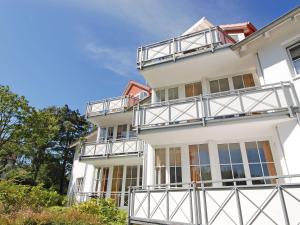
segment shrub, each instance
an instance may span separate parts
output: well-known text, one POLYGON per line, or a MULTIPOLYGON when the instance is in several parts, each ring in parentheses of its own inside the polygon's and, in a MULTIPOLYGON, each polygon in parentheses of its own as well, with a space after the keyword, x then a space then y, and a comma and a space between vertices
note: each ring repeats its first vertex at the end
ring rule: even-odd
POLYGON ((78 211, 94 215, 97 215, 102 222, 107 225, 121 225, 126 224, 126 220, 127 214, 126 212, 122 210, 117 208, 115 205, 114 200, 110 199, 92 199, 92 200, 78 204, 72 207, 78 210, 78 211))
POLYGON ((45 189, 40 185, 36 186, 18 185, 8 181, 0 181, 0 208, 6 213, 15 212, 22 209, 26 208, 30 208, 34 210, 40 210, 44 207, 48 207, 52 206, 61 205, 64 203, 64 197, 63 197, 54 191, 49 191, 45 189))

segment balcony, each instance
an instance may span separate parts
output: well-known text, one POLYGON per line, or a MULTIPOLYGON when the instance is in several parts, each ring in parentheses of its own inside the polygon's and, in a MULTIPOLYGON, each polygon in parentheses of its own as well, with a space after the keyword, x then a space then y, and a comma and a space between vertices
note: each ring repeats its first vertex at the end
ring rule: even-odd
POLYGON ((175 61, 187 57, 200 54, 204 52, 210 51, 233 44, 235 41, 229 36, 219 27, 212 27, 212 28, 181 36, 160 42, 140 47, 137 51, 137 67, 141 70, 146 67, 166 62, 175 61))
POLYGON ((128 156, 139 156, 143 153, 144 147, 144 142, 140 140, 133 138, 134 139, 124 140, 103 141, 96 143, 85 142, 82 147, 81 155, 80 156, 80 160, 94 159, 105 158, 115 157, 128 156))
POLYGON ((112 114, 125 111, 139 102, 139 99, 134 97, 126 96, 122 96, 118 97, 112 98, 96 101, 90 102, 87 105, 86 114, 87 118, 100 115, 102 116, 105 115, 112 114))
MULTIPOLYGON (((205 182, 187 184, 183 184, 179 187, 175 187, 171 185, 149 186, 137 188, 131 188, 129 191, 129 224, 176 224, 197 225, 201 224, 206 225, 238 225, 258 224, 271 225, 278 224, 282 225, 299 224, 300 220, 300 183, 295 180, 286 184, 285 180, 299 179, 299 175, 292 176, 270 177, 264 177, 247 179, 223 180, 224 181, 244 181, 251 182, 262 179, 268 179, 270 184, 258 185, 252 185, 219 187, 207 186, 205 182)), ((209 183, 215 183, 210 180, 209 183)), ((218 183, 222 181, 214 181, 218 183)))
POLYGON ((203 95, 199 96, 145 105, 138 105, 134 107, 134 126, 141 131, 151 129, 196 124, 206 126, 213 123, 241 119, 263 117, 275 115, 288 115, 292 117, 299 109, 299 101, 293 84, 289 82, 280 83, 258 87, 247 88, 238 90, 203 95))

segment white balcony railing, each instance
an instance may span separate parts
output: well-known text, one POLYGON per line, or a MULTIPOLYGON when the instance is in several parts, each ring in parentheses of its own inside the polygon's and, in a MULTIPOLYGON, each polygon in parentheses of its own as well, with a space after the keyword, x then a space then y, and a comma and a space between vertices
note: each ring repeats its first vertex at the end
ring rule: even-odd
MULTIPOLYGON (((253 181, 261 179, 269 179, 271 184, 257 185, 251 185, 224 187, 207 187, 204 182, 185 184, 181 184, 181 187, 173 187, 172 185, 148 186, 144 187, 130 188, 129 193, 129 224, 162 224, 217 225, 248 225, 252 224, 259 225, 272 225, 276 224, 281 225, 295 225, 300 223, 300 182, 285 183, 285 180, 299 179, 299 175, 291 176, 269 177, 245 179, 225 180, 220 181, 253 181)), ((212 180, 208 182, 214 183, 212 180)))
POLYGON ((273 114, 283 112, 293 116, 294 112, 294 109, 299 107, 299 101, 296 92, 292 83, 288 82, 280 83, 231 91, 203 95, 199 96, 151 104, 145 105, 138 105, 134 107, 134 118, 133 125, 140 129, 149 129, 167 126, 175 126, 191 123, 199 123, 205 125, 208 123, 219 120, 238 119, 245 118, 251 116, 258 116, 275 115, 273 114))
POLYGON ((88 117, 99 115, 103 115, 110 114, 118 112, 122 112, 138 103, 139 99, 134 97, 126 96, 121 96, 119 97, 111 98, 103 100, 96 101, 90 102, 87 104, 86 115, 88 117))
POLYGON ((205 51, 214 51, 214 49, 223 45, 235 43, 234 39, 232 39, 229 35, 225 34, 223 30, 219 27, 211 27, 213 28, 203 30, 171 39, 148 45, 143 46, 137 49, 137 64, 139 69, 142 69, 144 67, 168 61, 174 61, 177 59, 182 58, 188 56, 192 54, 198 54, 205 51))
POLYGON ((117 156, 136 155, 140 155, 143 153, 144 149, 144 142, 140 140, 136 139, 120 139, 122 140, 105 141, 97 142, 99 143, 93 142, 86 142, 84 144, 83 142, 80 159, 106 157, 117 156))

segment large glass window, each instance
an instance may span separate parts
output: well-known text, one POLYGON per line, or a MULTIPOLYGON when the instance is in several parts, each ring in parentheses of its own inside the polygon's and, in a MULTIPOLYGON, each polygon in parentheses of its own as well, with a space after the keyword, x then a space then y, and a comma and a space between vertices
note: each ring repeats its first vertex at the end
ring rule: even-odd
MULTIPOLYGON (((276 176, 276 171, 274 162, 270 146, 269 141, 256 141, 254 142, 247 142, 245 143, 247 154, 248 161, 251 175, 251 177, 261 177, 276 176)), ((273 183, 276 181, 273 179, 265 179, 265 178, 261 180, 252 181, 253 184, 266 184, 273 183)))
POLYGON ((213 93, 227 91, 229 90, 229 85, 228 78, 224 78, 222 79, 214 80, 209 82, 210 84, 210 89, 211 93, 213 93))
POLYGON ((165 90, 163 89, 159 90, 156 90, 155 92, 156 94, 157 102, 162 102, 166 100, 165 97, 165 90))
MULTIPOLYGON (((191 181, 195 182, 211 180, 211 174, 210 159, 209 155, 208 144, 202 144, 198 145, 190 145, 189 147, 189 151, 190 169, 191 181)), ((210 186, 211 184, 206 182, 205 186, 210 186)))
POLYGON ((119 207, 121 203, 122 187, 123 171, 123 166, 114 166, 113 169, 112 187, 111 190, 111 198, 115 200, 116 206, 118 206, 119 207))
POLYGON ((117 139, 125 139, 127 134, 127 124, 122 124, 124 125, 118 125, 117 132, 117 139))
POLYGON ((255 85, 254 81, 253 76, 252 74, 243 74, 245 75, 241 75, 232 77, 233 81, 234 89, 239 89, 251 87, 254 87, 255 85))
POLYGON ((95 192, 100 192, 102 196, 106 196, 108 182, 109 168, 107 167, 103 168, 98 168, 96 171, 95 188, 95 192))
POLYGON ((114 127, 108 127, 107 130, 107 140, 112 140, 113 139, 114 127))
MULTIPOLYGON (((239 143, 232 143, 228 144, 218 144, 219 161, 220 163, 221 175, 222 179, 236 179, 245 178, 245 174, 244 169, 242 157, 239 143)), ((235 184, 232 182, 223 182, 224 187, 225 186, 231 186, 235 184)), ((236 183, 236 185, 245 185, 247 181, 239 181, 234 183, 236 183)))
POLYGON ((165 184, 166 182, 166 150, 163 148, 157 148, 159 149, 155 149, 155 170, 156 180, 156 184, 165 184))
POLYGON ((135 128, 131 125, 133 124, 130 124, 129 133, 129 137, 132 138, 136 137, 136 131, 132 129, 134 129, 135 128))
MULTIPOLYGON (((177 183, 182 183, 182 176, 181 159, 181 149, 178 147, 174 147, 176 148, 170 148, 169 151, 170 169, 170 183, 176 184, 177 183)), ((178 186, 180 185, 175 185, 178 186)))
POLYGON ((202 95, 202 86, 201 82, 195 82, 197 83, 186 84, 185 87, 185 95, 186 97, 199 96, 201 93, 202 95))
POLYGON ((168 91, 168 100, 171 100, 178 99, 178 88, 176 87, 172 88, 169 88, 168 91))
POLYGON ((127 166, 126 169, 126 178, 125 187, 124 202, 124 206, 127 206, 128 204, 128 188, 131 187, 137 186, 137 173, 138 167, 136 166, 127 166))
POLYGON ((140 165, 139 178, 139 186, 142 186, 143 184, 143 167, 144 166, 140 165))
POLYGON ((292 46, 288 49, 291 57, 292 61, 296 74, 300 74, 300 42, 296 43, 296 44, 292 46))

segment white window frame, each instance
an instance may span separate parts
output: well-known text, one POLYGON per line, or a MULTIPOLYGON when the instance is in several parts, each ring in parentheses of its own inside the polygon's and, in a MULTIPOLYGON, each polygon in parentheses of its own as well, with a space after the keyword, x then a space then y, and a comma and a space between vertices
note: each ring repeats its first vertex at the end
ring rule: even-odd
MULTIPOLYGON (((288 46, 286 49, 288 55, 289 61, 290 64, 292 68, 295 75, 295 76, 299 77, 297 76, 300 76, 300 73, 297 73, 296 69, 294 65, 294 63, 292 59, 292 57, 290 53, 290 49, 294 47, 299 45, 300 47, 300 40, 297 41, 293 44, 288 46)), ((298 60, 300 60, 299 58, 298 60)))

